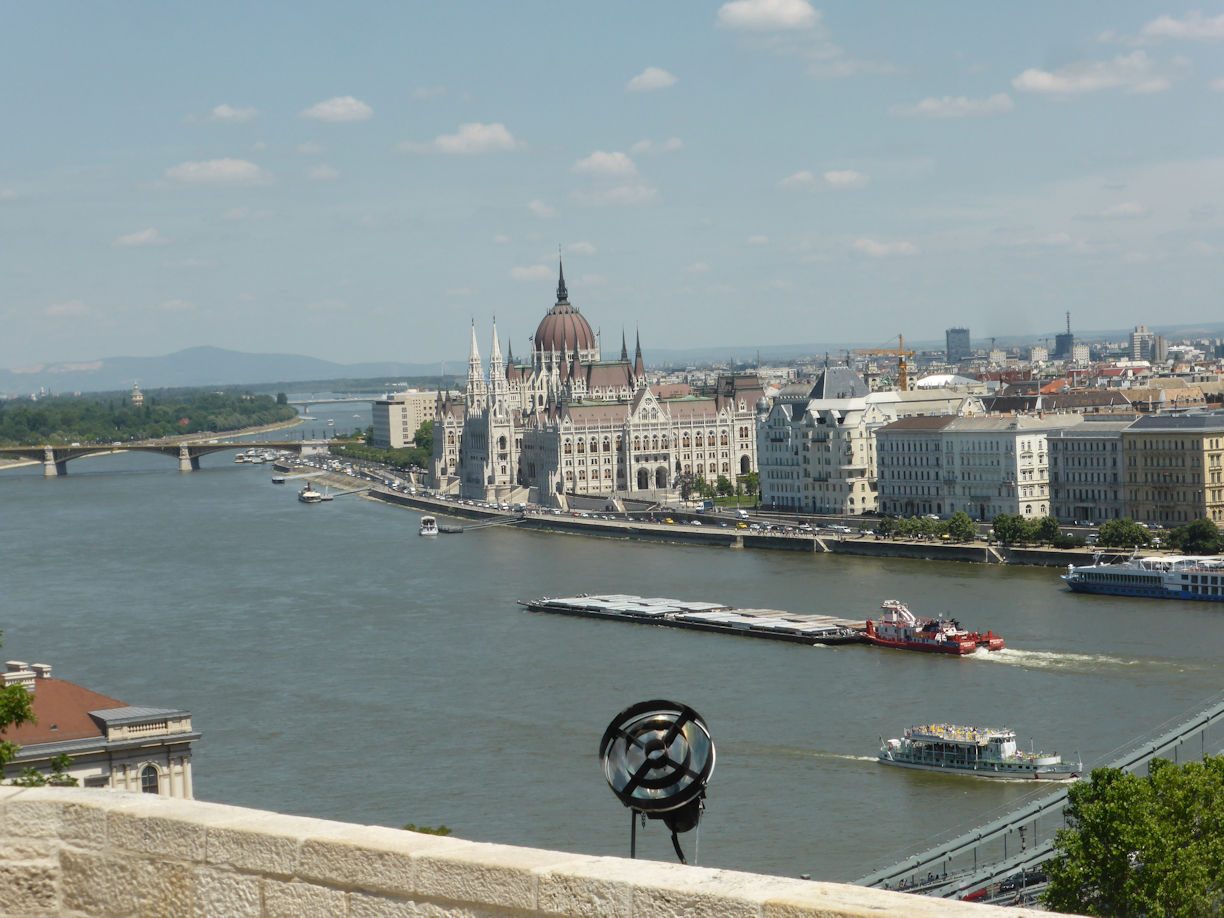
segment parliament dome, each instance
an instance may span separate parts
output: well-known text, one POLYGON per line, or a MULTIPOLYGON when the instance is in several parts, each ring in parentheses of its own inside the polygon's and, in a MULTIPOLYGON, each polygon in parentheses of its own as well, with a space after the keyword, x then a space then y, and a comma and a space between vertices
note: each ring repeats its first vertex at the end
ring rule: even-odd
POLYGON ((562 355, 571 355, 576 348, 587 360, 598 347, 596 337, 588 322, 573 305, 569 303, 562 268, 559 273, 556 303, 541 320, 533 337, 534 348, 539 355, 554 351, 562 355))

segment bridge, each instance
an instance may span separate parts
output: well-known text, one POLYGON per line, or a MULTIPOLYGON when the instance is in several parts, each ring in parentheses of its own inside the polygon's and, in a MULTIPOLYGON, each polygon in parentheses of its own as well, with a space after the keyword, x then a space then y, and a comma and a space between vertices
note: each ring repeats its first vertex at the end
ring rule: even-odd
POLYGON ((204 441, 183 441, 173 442, 142 441, 129 443, 59 445, 0 447, 0 459, 4 458, 32 462, 42 462, 45 477, 55 477, 67 474, 67 462, 83 457, 128 452, 155 453, 178 459, 180 472, 194 471, 200 469, 200 457, 218 452, 240 450, 253 447, 296 452, 302 455, 327 453, 327 440, 261 441, 223 442, 214 440, 204 441))
MULTIPOLYGON (((855 881, 857 885, 904 890, 945 898, 974 897, 976 901, 1025 902, 1045 885, 1044 863, 1055 855, 1053 843, 1058 830, 1066 827, 1064 811, 1068 796, 1065 786, 966 833, 947 840, 887 868, 855 881)), ((1220 750, 1224 731, 1224 694, 1210 701, 1204 708, 1176 723, 1159 725, 1152 734, 1115 751, 1107 765, 1132 774, 1146 769, 1153 758, 1171 758, 1176 763, 1204 757, 1211 750, 1220 750)))

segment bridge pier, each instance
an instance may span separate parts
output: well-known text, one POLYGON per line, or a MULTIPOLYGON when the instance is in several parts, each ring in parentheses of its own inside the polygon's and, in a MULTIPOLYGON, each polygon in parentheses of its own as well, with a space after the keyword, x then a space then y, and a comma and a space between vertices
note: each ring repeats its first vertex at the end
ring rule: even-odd
POLYGON ((200 469, 200 463, 199 456, 191 454, 190 450, 185 446, 180 446, 178 455, 180 472, 188 472, 200 469))
POLYGON ((53 447, 47 446, 44 451, 44 477, 57 477, 67 474, 67 460, 57 460, 55 454, 53 447))

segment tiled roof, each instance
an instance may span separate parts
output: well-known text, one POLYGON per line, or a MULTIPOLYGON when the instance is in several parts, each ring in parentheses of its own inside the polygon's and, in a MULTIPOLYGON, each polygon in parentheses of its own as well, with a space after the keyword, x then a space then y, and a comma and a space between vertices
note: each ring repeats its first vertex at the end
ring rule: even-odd
POLYGON ((38 723, 26 723, 19 727, 9 727, 3 738, 23 746, 77 739, 103 736, 103 731, 98 722, 90 716, 90 712, 128 708, 125 703, 66 681, 53 678, 38 678, 32 693, 32 707, 38 723))

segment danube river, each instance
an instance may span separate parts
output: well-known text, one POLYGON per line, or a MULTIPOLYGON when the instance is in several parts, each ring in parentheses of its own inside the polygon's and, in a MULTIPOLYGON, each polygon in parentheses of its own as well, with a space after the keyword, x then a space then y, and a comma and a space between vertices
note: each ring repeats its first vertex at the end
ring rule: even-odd
MULTIPOLYGON (((5 658, 51 663, 55 675, 131 703, 189 709, 203 737, 194 750, 195 789, 200 799, 363 823, 447 825, 460 837, 601 854, 628 853, 628 815, 605 784, 595 753, 604 728, 616 713, 633 702, 661 696, 692 705, 708 720, 718 756, 698 843, 701 864, 825 879, 852 879, 1018 804, 1034 787, 881 767, 872 760, 881 736, 895 736, 909 723, 933 720, 1012 726, 1024 743, 1093 761, 1220 691, 1218 663, 1224 653, 1224 606, 1075 595, 1063 591, 1056 570, 640 544, 494 528, 428 540, 416 536, 418 514, 347 495, 313 507, 295 501, 296 484, 274 486, 270 467, 234 466, 229 453, 205 457, 201 472, 180 474, 170 458, 132 454, 72 462, 67 477, 45 481, 39 468, 0 472, 2 606, 5 658), (967 625, 1004 634, 1009 649, 957 660, 856 646, 811 648, 697 633, 524 613, 515 599, 580 592, 629 592, 863 617, 894 596, 921 613, 952 612, 967 625)), ((639 831, 639 854, 673 860, 662 825, 639 831)), ((681 836, 691 861, 698 838, 681 836)))

